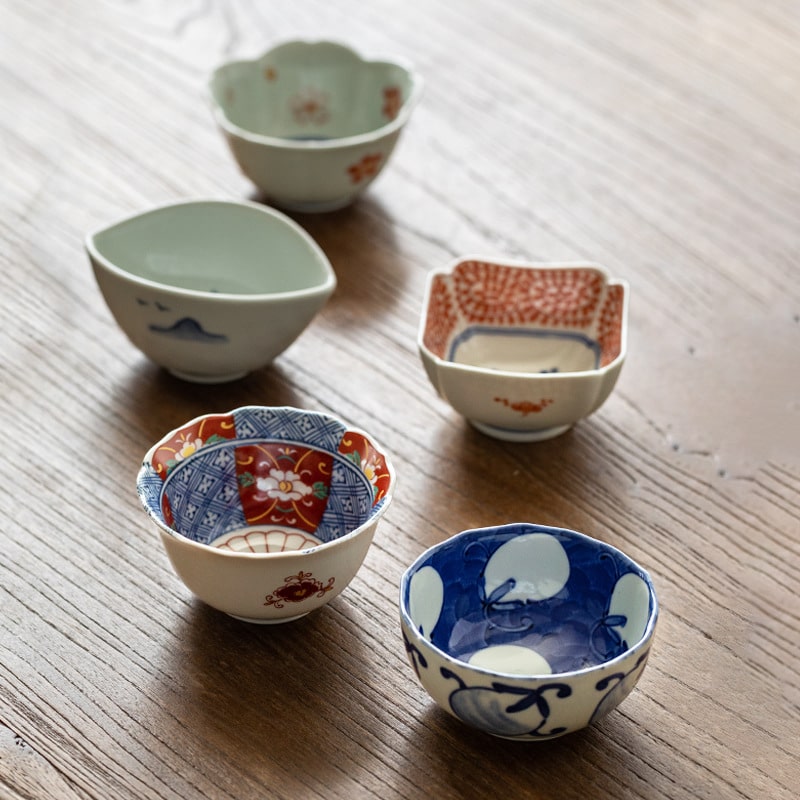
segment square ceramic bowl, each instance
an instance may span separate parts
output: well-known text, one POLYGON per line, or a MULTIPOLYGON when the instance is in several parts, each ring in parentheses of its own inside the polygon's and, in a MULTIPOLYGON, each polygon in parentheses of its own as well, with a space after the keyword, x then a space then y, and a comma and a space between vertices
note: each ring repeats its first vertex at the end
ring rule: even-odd
POLYGON ((360 567, 370 546, 378 522, 390 504, 395 479, 390 460, 370 435, 329 415, 288 407, 246 406, 224 414, 207 414, 186 423, 163 437, 146 453, 137 481, 138 494, 159 535, 177 575, 195 595, 213 607, 239 619, 260 623, 283 622, 298 618, 330 601, 345 589, 360 567))
POLYGON ((459 259, 445 269, 433 271, 428 278, 418 338, 419 353, 429 378, 439 395, 483 433, 499 439, 514 441, 538 441, 559 435, 603 405, 615 385, 625 358, 628 286, 624 281, 611 279, 605 269, 592 263, 526 263, 476 257, 459 259))
POLYGON ((387 163, 419 97, 422 83, 418 73, 397 61, 367 60, 346 45, 325 41, 290 41, 272 48, 257 59, 233 61, 221 65, 212 73, 209 86, 213 113, 242 172, 260 189, 269 202, 284 208, 305 212, 328 211, 350 204, 378 175, 387 163))
POLYGON ((522 523, 464 531, 425 551, 403 574, 400 591, 400 620, 408 658, 423 687, 444 710, 472 727, 502 738, 536 741, 558 737, 594 723, 618 706, 638 683, 648 659, 658 615, 658 605, 652 582, 646 571, 618 549, 576 531, 522 523))
POLYGON ((255 203, 214 200, 192 200, 154 208, 111 225, 86 237, 86 247, 100 291, 118 325, 139 350, 175 375, 189 381, 208 383, 231 381, 270 363, 304 331, 335 289, 336 278, 328 258, 303 228, 280 212, 255 203))

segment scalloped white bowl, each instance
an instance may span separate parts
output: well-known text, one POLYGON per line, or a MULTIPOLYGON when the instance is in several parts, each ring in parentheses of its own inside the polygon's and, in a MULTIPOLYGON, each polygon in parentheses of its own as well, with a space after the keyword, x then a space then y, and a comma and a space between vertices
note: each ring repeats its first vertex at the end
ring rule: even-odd
POLYGON ((341 593, 356 575, 368 551, 378 523, 391 501, 396 475, 386 454, 370 435, 330 415, 288 407, 245 406, 224 414, 205 414, 164 435, 144 456, 136 487, 145 510, 155 525, 174 570, 190 591, 212 607, 244 621, 267 624, 292 621, 320 607, 341 593))
POLYGON ((214 115, 242 172, 261 190, 268 201, 283 208, 305 212, 326 211, 346 206, 365 190, 386 165, 420 95, 422 83, 418 73, 395 61, 369 61, 348 47, 333 41, 295 41, 283 43, 266 51, 259 59, 224 62, 210 77, 209 88, 214 115))

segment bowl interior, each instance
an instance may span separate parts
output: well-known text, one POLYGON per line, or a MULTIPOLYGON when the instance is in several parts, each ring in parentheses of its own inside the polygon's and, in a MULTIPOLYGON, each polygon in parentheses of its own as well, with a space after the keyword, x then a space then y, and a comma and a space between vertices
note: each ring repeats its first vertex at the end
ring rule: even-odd
POLYGON ((449 273, 432 273, 423 315, 421 337, 422 345, 441 361, 483 369, 522 373, 570 373, 597 370, 610 364, 622 354, 624 346, 625 284, 609 281, 603 270, 590 266, 563 266, 535 267, 469 260, 458 263, 449 273))
POLYGON ((364 433, 352 430, 328 416, 296 410, 249 407, 226 414, 206 415, 169 434, 149 452, 139 477, 139 493, 150 515, 163 526, 201 544, 243 552, 270 552, 305 549, 343 537, 377 515, 388 498, 393 476, 386 460, 364 433))
POLYGON ((630 559, 612 547, 575 532, 527 524, 518 524, 464 532, 429 550, 404 575, 401 591, 401 608, 420 635, 450 657, 498 673, 532 675, 566 673, 599 665, 619 656, 640 642, 655 621, 656 602, 649 576, 630 559))
POLYGON ((412 96, 414 83, 412 74, 400 65, 388 62, 363 60, 349 48, 333 43, 292 42, 273 49, 256 61, 231 62, 220 67, 212 77, 210 87, 213 99, 227 120, 244 131, 262 136, 301 141, 340 139, 374 131, 396 120, 412 96))
POLYGON ((271 210, 249 204, 218 201, 200 201, 177 204, 153 210, 107 228, 92 237, 93 246, 102 258, 134 277, 177 288, 203 292, 245 295, 283 293, 306 290, 324 285, 331 281, 331 270, 321 252, 306 233, 286 217, 271 210))

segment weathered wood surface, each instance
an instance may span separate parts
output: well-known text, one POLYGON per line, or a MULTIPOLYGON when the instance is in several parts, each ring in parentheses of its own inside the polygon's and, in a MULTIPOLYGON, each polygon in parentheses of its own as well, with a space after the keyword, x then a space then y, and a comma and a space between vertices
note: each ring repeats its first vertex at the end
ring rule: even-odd
POLYGON ((2 444, 0 485, 0 797, 17 798, 339 797, 794 798, 800 784, 800 225, 800 7, 791 0, 436 2, 203 2, 0 2, 0 237, 2 444), (97 290, 81 245, 85 232, 147 207, 189 197, 254 197, 213 125, 203 92, 207 74, 221 59, 254 56, 273 42, 296 36, 341 39, 371 54, 395 53, 414 62, 427 80, 424 97, 387 171, 355 207, 325 216, 296 216, 329 254, 340 286, 321 316, 273 366, 225 387, 190 386, 148 364, 117 329, 97 290), (402 570, 422 549, 461 529, 519 519, 575 528, 618 544, 652 572, 663 611, 650 666, 631 698, 596 727, 551 743, 514 745, 473 733, 432 706, 405 660, 396 617, 397 586, 402 570), (134 493, 139 458, 156 437, 197 414, 249 403, 290 404, 333 412, 374 433, 392 454, 399 474, 398 492, 361 572, 342 597, 299 623, 267 629, 234 622, 195 601, 174 576, 134 493), (416 354, 416 329, 427 270, 467 253, 600 262, 632 284, 630 354, 616 391, 600 412, 558 439, 536 445, 508 445, 482 437, 435 397, 416 354))

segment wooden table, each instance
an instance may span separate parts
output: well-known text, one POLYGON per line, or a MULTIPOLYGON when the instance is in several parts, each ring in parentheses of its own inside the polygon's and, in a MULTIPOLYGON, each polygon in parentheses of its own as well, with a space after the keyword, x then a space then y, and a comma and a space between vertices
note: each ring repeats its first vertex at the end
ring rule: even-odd
POLYGON ((0 332, 3 450, 0 469, 0 793, 3 798, 671 798, 795 798, 800 784, 800 277, 800 10, 793 0, 536 1, 212 2, 1 0, 0 92, 2 137, 0 332), (426 78, 426 92, 387 170, 354 207, 325 215, 295 215, 331 258, 340 285, 321 315, 273 365, 227 386, 185 384, 146 361, 117 328, 97 289, 81 244, 87 231, 152 206, 192 197, 254 198, 215 128, 203 93, 207 73, 222 59, 255 56, 273 42, 294 37, 343 39, 370 54, 396 54, 411 60, 426 78), (400 573, 423 549, 465 528, 519 520, 576 528, 620 546, 652 573, 663 609, 652 657, 639 686, 618 710, 590 729, 548 743, 514 744, 473 732, 432 705, 406 661, 395 610, 400 573), (359 576, 332 604, 296 623, 267 628, 236 622, 193 599, 174 575, 134 493, 140 457, 158 436, 198 414, 246 404, 293 405, 331 412, 373 433, 392 455, 399 475, 397 493, 359 576), (463 253, 540 260, 595 260, 632 284, 629 355, 616 390, 601 411, 559 438, 533 445, 501 443, 479 434, 433 394, 416 351, 416 334, 426 273, 463 253))

